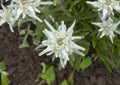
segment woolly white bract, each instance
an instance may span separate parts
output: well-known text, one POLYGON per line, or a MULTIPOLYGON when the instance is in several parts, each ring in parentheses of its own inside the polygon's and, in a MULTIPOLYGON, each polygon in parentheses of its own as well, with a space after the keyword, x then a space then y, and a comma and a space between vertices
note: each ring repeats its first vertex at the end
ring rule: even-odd
POLYGON ((110 39, 113 44, 113 37, 115 36, 114 33, 114 32, 120 34, 120 33, 117 29, 117 28, 120 23, 120 21, 116 22, 113 22, 113 21, 109 16, 108 20, 106 20, 101 22, 95 23, 91 23, 93 24, 99 27, 100 27, 99 31, 102 32, 100 38, 101 38, 106 35, 107 37, 108 35, 110 39))
POLYGON ((67 30, 65 23, 64 25, 64 21, 63 20, 60 26, 59 24, 58 30, 56 30, 45 20, 44 20, 46 24, 50 29, 50 31, 46 29, 44 29, 43 33, 45 34, 48 39, 41 42, 43 43, 39 45, 36 49, 40 48, 44 46, 48 47, 47 48, 41 52, 40 51, 39 56, 43 55, 43 54, 47 53, 47 55, 55 54, 54 55, 55 57, 60 59, 60 63, 63 68, 64 68, 67 63, 68 60, 69 62, 69 55, 70 55, 74 52, 82 56, 84 56, 84 54, 80 51, 84 51, 86 49, 84 48, 81 46, 80 46, 73 42, 73 40, 77 39, 81 39, 83 37, 79 36, 72 36, 73 32, 73 29, 75 25, 75 20, 74 22, 67 30))
POLYGON ((16 9, 16 11, 17 13, 15 18, 18 19, 22 14, 22 18, 25 18, 26 16, 26 15, 35 19, 39 21, 39 22, 43 22, 42 21, 39 17, 37 17, 36 13, 40 13, 40 11, 37 7, 40 5, 50 5, 54 3, 49 1, 43 2, 40 1, 42 0, 12 0, 12 4, 14 4, 14 6, 16 9))
POLYGON ((105 19, 108 15, 112 14, 114 17, 114 14, 113 9, 119 12, 120 12, 120 1, 118 0, 100 0, 96 1, 93 1, 95 2, 89 1, 86 2, 89 4, 90 4, 96 8, 98 9, 96 10, 102 12, 102 17, 100 18, 105 19))
POLYGON ((14 32, 13 28, 12 27, 16 21, 14 18, 15 12, 12 8, 13 7, 9 8, 11 7, 6 7, 2 5, 3 10, 2 8, 0 11, 0 26, 5 23, 7 22, 9 25, 11 31, 14 32))

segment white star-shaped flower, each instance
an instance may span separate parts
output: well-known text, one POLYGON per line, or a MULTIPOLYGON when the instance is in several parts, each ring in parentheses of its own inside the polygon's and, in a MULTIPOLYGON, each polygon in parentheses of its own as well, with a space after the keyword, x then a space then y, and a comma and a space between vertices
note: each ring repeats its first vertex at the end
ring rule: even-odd
POLYGON ((0 26, 5 23, 7 22, 9 26, 11 31, 14 32, 13 28, 12 27, 16 21, 14 18, 15 12, 12 8, 13 7, 6 7, 2 5, 2 9, 0 11, 0 26))
POLYGON ((40 11, 37 7, 40 5, 50 5, 54 3, 49 1, 43 2, 40 1, 42 0, 12 0, 12 4, 14 4, 14 8, 15 7, 17 12, 16 17, 17 20, 22 14, 22 18, 25 18, 26 16, 26 15, 35 19, 39 21, 39 22, 43 22, 42 21, 39 17, 37 17, 36 13, 40 13, 40 11))
POLYGON ((105 19, 108 15, 112 14, 114 17, 114 14, 113 9, 119 12, 120 12, 120 0, 100 0, 96 1, 93 1, 95 2, 89 1, 86 2, 89 4, 90 4, 96 8, 98 9, 96 10, 102 12, 102 17, 101 18, 105 19))
POLYGON ((110 39, 113 44, 113 37, 115 37, 114 32, 120 34, 120 33, 117 29, 117 28, 120 23, 120 21, 116 22, 113 22, 113 21, 109 16, 108 20, 96 23, 91 23, 101 28, 98 30, 103 33, 101 34, 100 38, 101 38, 106 35, 107 37, 108 35, 110 39))
POLYGON ((64 68, 67 62, 68 60, 69 62, 69 55, 70 55, 74 52, 82 56, 84 56, 84 54, 80 51, 84 51, 86 49, 84 48, 83 47, 78 45, 75 43, 74 42, 75 39, 80 39, 83 37, 79 36, 72 36, 73 34, 73 29, 75 25, 75 20, 74 23, 67 29, 66 25, 65 25, 63 20, 61 24, 61 26, 60 24, 57 30, 56 30, 45 20, 44 20, 47 25, 50 29, 50 31, 46 29, 44 29, 43 33, 45 34, 48 39, 41 42, 43 43, 39 45, 36 49, 40 48, 44 46, 48 47, 47 48, 41 52, 40 52, 39 56, 43 55, 43 54, 47 53, 47 55, 55 54, 54 55, 55 57, 60 59, 60 63, 63 68, 64 68))

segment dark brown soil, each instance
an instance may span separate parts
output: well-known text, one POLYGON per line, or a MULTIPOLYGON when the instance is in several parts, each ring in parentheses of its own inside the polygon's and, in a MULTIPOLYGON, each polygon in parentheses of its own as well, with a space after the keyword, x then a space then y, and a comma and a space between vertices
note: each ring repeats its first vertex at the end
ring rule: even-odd
MULTIPOLYGON (((72 71, 72 69, 68 65, 65 70, 58 71, 57 62, 57 61, 52 63, 50 57, 46 56, 39 57, 37 52, 33 49, 37 46, 32 45, 28 48, 20 49, 18 47, 21 42, 23 38, 23 37, 18 35, 17 28, 13 34, 8 27, 8 25, 3 25, 0 29, 0 60, 2 60, 6 63, 7 67, 7 70, 9 74, 10 84, 11 85, 35 85, 34 81, 35 81, 36 78, 38 73, 41 72, 42 69, 40 65, 41 62, 45 62, 50 65, 52 65, 51 64, 55 66, 56 75, 56 79, 54 83, 51 85, 60 85, 60 82, 65 79, 67 79, 70 74, 72 71)), ((120 85, 120 74, 118 71, 114 71, 111 73, 110 73, 107 71, 106 70, 101 62, 96 61, 92 66, 88 68, 83 72, 79 71, 80 72, 76 71, 74 76, 75 84, 73 85, 120 85)))

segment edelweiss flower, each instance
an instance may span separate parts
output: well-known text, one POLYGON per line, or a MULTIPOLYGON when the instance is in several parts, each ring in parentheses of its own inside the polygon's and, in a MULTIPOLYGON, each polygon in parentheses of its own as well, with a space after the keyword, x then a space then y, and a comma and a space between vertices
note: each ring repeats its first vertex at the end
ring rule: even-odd
POLYGON ((102 18, 105 19, 108 15, 112 14, 114 17, 113 9, 119 12, 120 12, 120 0, 97 0, 99 1, 90 2, 92 1, 87 1, 88 4, 90 4, 96 8, 97 8, 97 11, 102 11, 102 18))
POLYGON ((0 10, 0 26, 6 22, 8 23, 11 31, 14 32, 13 28, 12 27, 14 24, 16 20, 14 18, 14 10, 13 12, 12 8, 8 7, 6 7, 2 5, 2 8, 4 9, 0 10))
POLYGON ((117 29, 117 28, 120 23, 120 21, 119 21, 116 23, 114 23, 112 19, 109 17, 108 20, 96 23, 91 23, 93 24, 100 27, 99 31, 103 33, 101 34, 100 38, 101 38, 106 35, 107 37, 108 35, 110 39, 113 44, 113 37, 115 36, 114 33, 114 32, 120 34, 120 33, 117 29))
POLYGON ((56 58, 59 58, 60 59, 60 63, 63 68, 64 68, 67 62, 68 60, 69 62, 69 55, 70 55, 74 52, 82 56, 84 56, 84 54, 80 51, 84 51, 86 49, 74 43, 73 40, 77 39, 81 39, 83 37, 79 36, 72 36, 73 32, 74 24, 75 26, 75 20, 74 22, 68 29, 68 31, 65 24, 64 25, 64 21, 63 20, 61 24, 58 28, 58 30, 55 30, 45 19, 45 22, 50 29, 52 31, 50 31, 46 29, 42 32, 46 35, 46 36, 48 39, 41 42, 43 43, 39 45, 36 49, 40 48, 44 46, 47 46, 47 48, 40 53, 39 56, 43 55, 43 54, 47 53, 47 55, 49 55, 54 54, 56 58))
POLYGON ((49 1, 47 2, 41 2, 41 0, 12 0, 12 2, 14 5, 17 11, 16 18, 17 20, 22 14, 22 18, 25 18, 26 16, 26 15, 35 19, 39 21, 39 22, 43 22, 42 21, 39 17, 37 17, 36 13, 40 13, 39 9, 37 7, 40 5, 50 5, 54 3, 49 1))

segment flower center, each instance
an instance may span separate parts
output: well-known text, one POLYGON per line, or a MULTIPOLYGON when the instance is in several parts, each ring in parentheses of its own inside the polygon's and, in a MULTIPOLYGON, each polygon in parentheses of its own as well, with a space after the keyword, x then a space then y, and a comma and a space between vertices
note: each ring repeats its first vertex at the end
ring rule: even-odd
POLYGON ((61 38, 57 40, 57 43, 60 47, 63 43, 63 38, 62 40, 61 38))
POLYGON ((109 32, 110 28, 109 27, 105 27, 104 26, 103 31, 108 32, 109 32))
POLYGON ((110 0, 104 0, 107 2, 104 4, 109 5, 113 2, 110 0))
POLYGON ((27 4, 27 0, 21 0, 21 2, 23 5, 27 4))

